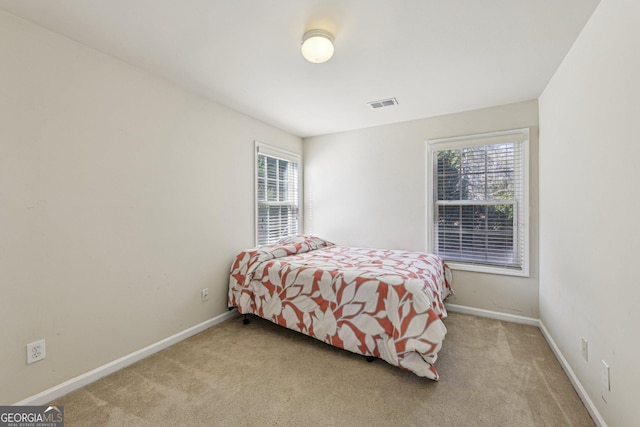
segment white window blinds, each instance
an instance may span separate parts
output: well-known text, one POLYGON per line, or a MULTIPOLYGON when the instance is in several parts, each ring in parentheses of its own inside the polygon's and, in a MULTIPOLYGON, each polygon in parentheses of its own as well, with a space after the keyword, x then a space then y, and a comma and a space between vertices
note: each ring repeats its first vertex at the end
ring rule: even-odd
POLYGON ((300 232, 300 208, 299 204, 300 198, 299 190, 300 166, 300 156, 262 144, 256 142, 256 245, 261 246, 276 243, 279 239, 300 232))
POLYGON ((521 130, 429 141, 431 187, 430 234, 432 250, 449 262, 509 270, 524 275, 528 275, 528 129, 521 130))

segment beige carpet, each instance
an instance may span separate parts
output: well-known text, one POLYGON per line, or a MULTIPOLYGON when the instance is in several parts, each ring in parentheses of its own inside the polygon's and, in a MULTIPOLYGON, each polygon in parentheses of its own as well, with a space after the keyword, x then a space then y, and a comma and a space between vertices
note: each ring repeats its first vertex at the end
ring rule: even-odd
POLYGON ((66 426, 426 426, 593 426, 593 422, 538 329, 534 327, 452 313, 445 321, 449 332, 436 365, 441 376, 439 383, 424 379, 379 360, 368 364, 363 357, 331 347, 313 339, 254 317, 250 325, 244 326, 240 317, 230 320, 55 401, 59 405, 64 405, 66 426))

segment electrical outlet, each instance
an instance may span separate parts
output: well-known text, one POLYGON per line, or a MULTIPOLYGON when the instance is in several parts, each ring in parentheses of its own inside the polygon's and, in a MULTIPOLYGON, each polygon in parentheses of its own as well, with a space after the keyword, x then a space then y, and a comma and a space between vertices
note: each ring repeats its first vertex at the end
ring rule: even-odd
POLYGON ((603 360, 601 360, 602 385, 605 391, 610 391, 610 368, 607 363, 603 360))
POLYGON ((27 364, 30 364, 36 362, 45 358, 46 356, 45 340, 43 339, 36 342, 31 343, 26 345, 27 353, 27 364))
POLYGON ((203 302, 208 300, 208 288, 205 288, 201 290, 201 301, 203 302))
POLYGON ((585 361, 588 361, 588 341, 584 338, 582 338, 582 355, 585 361))

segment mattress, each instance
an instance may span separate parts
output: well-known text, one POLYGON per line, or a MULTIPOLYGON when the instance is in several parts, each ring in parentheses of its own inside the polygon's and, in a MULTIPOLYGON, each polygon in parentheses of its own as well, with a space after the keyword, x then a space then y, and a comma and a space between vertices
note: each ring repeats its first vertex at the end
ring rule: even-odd
POLYGON ((443 260, 435 255, 421 252, 340 246, 314 236, 290 236, 273 245, 250 249, 239 253, 232 264, 229 285, 228 304, 243 314, 254 314, 287 328, 300 332, 332 345, 361 355, 375 357, 429 379, 438 380, 439 376, 434 364, 447 332, 443 320, 447 314, 443 301, 452 293, 449 269, 443 260))

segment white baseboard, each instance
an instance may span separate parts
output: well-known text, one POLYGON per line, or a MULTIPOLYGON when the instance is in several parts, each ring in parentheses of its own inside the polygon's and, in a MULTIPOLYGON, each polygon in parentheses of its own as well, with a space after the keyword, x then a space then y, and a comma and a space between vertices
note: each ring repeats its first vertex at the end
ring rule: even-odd
POLYGON ((468 314, 477 316, 516 323, 529 325, 538 327, 540 323, 538 319, 498 312, 483 309, 445 303, 445 306, 448 311, 464 314, 468 314))
POLYGON ((238 311, 234 309, 171 336, 106 364, 35 395, 13 404, 17 406, 38 405, 43 405, 102 378, 177 343, 222 322, 232 318, 238 315, 238 311))
POLYGON ((567 375, 574 388, 594 421, 598 427, 607 427, 606 423, 572 369, 546 328, 542 321, 538 319, 496 312, 488 310, 452 304, 445 304, 447 310, 453 312, 472 315, 534 326, 538 327, 552 350, 556 358, 567 375))
POLYGON ((549 333, 542 321, 539 321, 539 327, 542 333, 557 359, 570 380, 572 384, 597 426, 602 427, 607 427, 606 423, 585 390, 557 345, 549 333))

